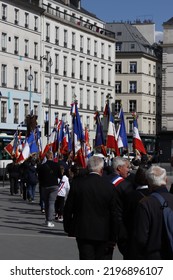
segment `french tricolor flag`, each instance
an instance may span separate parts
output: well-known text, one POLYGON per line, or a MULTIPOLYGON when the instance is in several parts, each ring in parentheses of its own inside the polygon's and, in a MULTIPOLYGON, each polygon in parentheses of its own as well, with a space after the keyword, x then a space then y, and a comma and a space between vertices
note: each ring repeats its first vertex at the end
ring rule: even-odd
POLYGON ((138 119, 134 118, 133 123, 133 149, 136 150, 137 150, 143 154, 146 154, 146 151, 142 141, 139 134, 137 120, 138 119))
POLYGON ((112 114, 110 113, 109 125, 108 126, 107 140, 106 144, 107 148, 109 148, 115 150, 115 151, 118 157, 120 154, 117 143, 116 133, 114 121, 112 114))

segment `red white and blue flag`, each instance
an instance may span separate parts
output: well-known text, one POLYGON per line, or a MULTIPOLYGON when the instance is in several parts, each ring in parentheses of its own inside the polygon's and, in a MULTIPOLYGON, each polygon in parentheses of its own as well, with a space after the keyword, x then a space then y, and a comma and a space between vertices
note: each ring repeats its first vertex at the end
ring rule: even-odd
POLYGON ((138 127, 137 119, 138 118, 134 117, 133 124, 133 149, 138 151, 143 154, 146 154, 146 151, 142 141, 139 134, 138 127))
POLYGON ((111 113, 110 114, 110 115, 108 127, 107 139, 106 144, 107 148, 109 148, 115 151, 116 153, 116 155, 120 155, 119 149, 118 148, 117 139, 115 126, 114 119, 111 113))
POLYGON ((128 149, 128 143, 126 130, 124 118, 124 115, 122 107, 121 107, 119 115, 120 122, 117 134, 118 144, 118 148, 123 148, 128 149))

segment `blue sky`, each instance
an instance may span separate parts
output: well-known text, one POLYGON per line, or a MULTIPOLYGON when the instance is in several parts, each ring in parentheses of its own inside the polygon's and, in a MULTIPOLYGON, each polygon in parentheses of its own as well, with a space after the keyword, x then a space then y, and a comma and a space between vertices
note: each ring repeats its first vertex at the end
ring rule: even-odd
POLYGON ((81 0, 82 7, 95 14, 99 18, 104 21, 108 22, 117 21, 125 21, 129 20, 133 22, 137 19, 141 19, 142 21, 146 19, 151 19, 155 23, 155 27, 156 31, 163 31, 162 24, 173 16, 173 0, 122 0, 118 1, 114 0, 81 0))

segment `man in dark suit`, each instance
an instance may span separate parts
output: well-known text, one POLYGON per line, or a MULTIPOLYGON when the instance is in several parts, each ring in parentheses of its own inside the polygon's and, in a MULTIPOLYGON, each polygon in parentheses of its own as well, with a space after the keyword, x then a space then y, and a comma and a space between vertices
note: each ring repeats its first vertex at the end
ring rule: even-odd
POLYGON ((84 177, 78 177, 73 180, 71 186, 64 210, 64 229, 71 237, 75 235, 79 251, 79 258, 83 260, 105 259, 105 253, 108 246, 108 242, 112 241, 115 242, 116 236, 116 218, 114 198, 114 189, 112 184, 102 177, 104 165, 103 159, 97 156, 93 156, 88 161, 88 168, 89 174, 84 177))

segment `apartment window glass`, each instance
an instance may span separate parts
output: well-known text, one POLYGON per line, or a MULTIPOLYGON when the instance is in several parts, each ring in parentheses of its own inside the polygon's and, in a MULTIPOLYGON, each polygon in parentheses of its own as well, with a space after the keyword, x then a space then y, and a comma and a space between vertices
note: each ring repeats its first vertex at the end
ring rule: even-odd
POLYGON ((104 67, 102 65, 101 70, 101 84, 104 84, 104 67))
POLYGON ((108 85, 111 85, 111 69, 109 67, 108 72, 108 85))
POLYGON ((80 61, 80 79, 83 79, 83 61, 80 61))
POLYGON ((27 13, 25 13, 25 27, 28 28, 29 26, 29 14, 27 13))
POLYGON ((7 19, 7 5, 3 4, 2 5, 2 19, 5 20, 7 19))
POLYGON ((105 44, 103 43, 101 43, 101 58, 104 58, 105 44))
POLYGON ((148 86, 148 94, 151 94, 151 83, 149 83, 148 86))
POLYGON ((122 42, 116 42, 116 51, 121 51, 122 49, 122 42))
POLYGON ((67 116, 64 112, 62 115, 62 120, 65 124, 67 120, 67 116))
POLYGON ((58 105, 59 101, 59 83, 55 83, 55 104, 58 105))
POLYGON ((17 24, 19 23, 19 10, 15 8, 14 11, 14 23, 17 24))
POLYGON ((38 43, 36 42, 34 42, 34 59, 38 59, 38 43))
POLYGON ((148 67, 148 74, 151 75, 151 64, 149 64, 148 67))
POLYGON ((6 123, 7 119, 7 102, 2 100, 1 103, 1 121, 2 123, 6 123))
POLYGON ((15 124, 19 123, 19 104, 18 103, 14 103, 14 122, 15 124))
POLYGON ((157 66, 153 65, 153 75, 155 78, 156 74, 156 67, 157 66))
POLYGON ((48 105, 49 102, 49 94, 50 86, 49 81, 46 81, 45 84, 45 100, 48 105))
POLYGON ((3 64, 2 63, 1 70, 1 78, 2 86, 7 86, 7 65, 3 64))
POLYGON ((90 90, 87 90, 87 109, 91 108, 90 107, 90 90))
POLYGON ((64 97, 63 95, 64 99, 63 97, 64 101, 63 103, 65 107, 66 105, 67 107, 67 85, 64 85, 64 97))
POLYGON ((68 57, 64 56, 64 76, 68 75, 67 74, 67 58, 68 57))
POLYGON ((37 31, 38 29, 38 17, 36 16, 34 16, 34 30, 37 31))
POLYGON ((155 114, 155 102, 153 102, 153 114, 155 114))
POLYGON ((60 17, 60 13, 59 8, 60 7, 56 6, 56 16, 59 17, 60 17))
POLYGON ((55 44, 59 44, 59 27, 55 27, 55 44))
POLYGON ((137 73, 137 62, 130 62, 130 73, 137 73))
POLYGON ((94 82, 97 82, 97 65, 94 65, 94 82))
POLYGON ((75 77, 75 60, 76 59, 72 58, 72 77, 75 77))
POLYGON ((83 52, 84 42, 84 38, 81 34, 80 36, 80 51, 83 52))
POLYGON ((116 100, 115 103, 115 112, 116 114, 120 112, 121 106, 121 100, 116 100))
POLYGON ((129 133, 132 133, 133 131, 133 121, 129 121, 129 133))
POLYGON ((129 84, 129 92, 132 93, 136 93, 137 91, 137 82, 135 81, 130 81, 129 84))
POLYGON ((33 112, 35 116, 38 116, 38 107, 39 106, 35 105, 34 106, 33 112))
POLYGON ((80 108, 83 108, 83 88, 80 88, 80 108))
POLYGON ((48 23, 46 23, 46 41, 49 42, 50 40, 50 24, 48 23))
POLYGON ((76 35, 73 31, 72 33, 72 49, 75 50, 76 39, 76 35))
POLYGON ((148 105, 148 112, 150 115, 151 111, 151 102, 149 100, 148 105))
POLYGON ((105 110, 104 109, 105 100, 104 99, 104 92, 101 92, 101 111, 105 110))
POLYGON ((34 91, 37 92, 38 90, 38 72, 34 71, 34 91))
POLYGON ((87 54, 90 54, 91 45, 91 41, 90 38, 87 38, 87 54))
POLYGON ((94 110, 97 110, 97 91, 94 91, 94 110))
POLYGON ((64 10, 64 19, 68 20, 66 19, 68 19, 67 13, 67 10, 64 10))
POLYGON ((24 42, 25 44, 24 48, 25 46, 25 56, 27 57, 29 54, 29 42, 26 38, 24 42))
POLYGON ((7 34, 6 33, 2 33, 1 40, 2 47, 2 51, 6 51, 7 49, 7 34))
POLYGON ((74 95, 75 97, 75 87, 73 85, 71 88, 72 95, 71 98, 71 103, 73 100, 74 95))
POLYGON ((24 75, 25 77, 24 78, 25 90, 28 90, 28 71, 26 68, 24 71, 24 75))
POLYGON ((153 84, 153 95, 155 95, 156 91, 156 86, 157 85, 153 84))
POLYGON ((90 116, 87 116, 86 119, 86 123, 88 130, 90 127, 90 116))
POLYGON ((97 56, 97 42, 98 41, 94 40, 94 56, 97 56))
POLYGON ((137 106, 137 104, 136 100, 130 100, 129 103, 129 112, 136 112, 137 108, 136 104, 137 106))
POLYGON ((68 34, 67 30, 64 30, 64 47, 67 47, 68 38, 68 34))
POLYGON ((109 46, 108 44, 108 59, 111 60, 111 49, 112 49, 110 44, 109 46))
POLYGON ((120 62, 116 62, 115 67, 115 73, 122 73, 122 63, 120 62))
POLYGON ((115 93, 120 94, 118 93, 122 93, 122 90, 121 81, 116 81, 115 86, 115 93))
POLYGON ((14 38, 14 53, 17 54, 18 54, 19 50, 19 39, 16 35, 14 38))
POLYGON ((19 68, 18 67, 14 67, 14 88, 18 88, 19 82, 19 68))
POLYGON ((29 113, 29 105, 28 104, 24 104, 24 120, 25 118, 29 113))
POLYGON ((55 54, 55 74, 58 74, 59 72, 59 54, 55 54))
POLYGON ((87 81, 90 81, 90 63, 87 63, 87 81))

